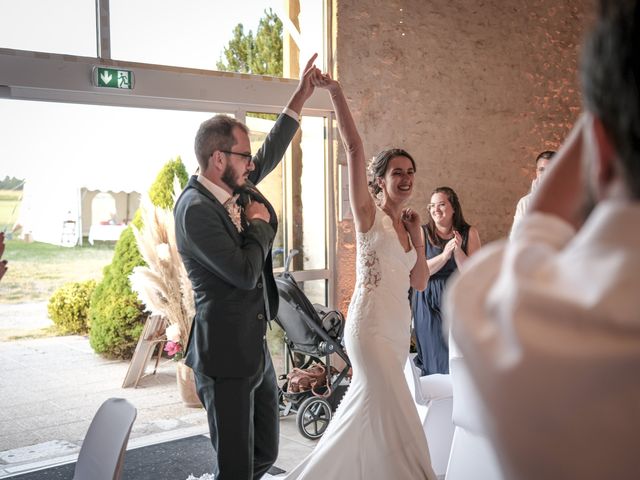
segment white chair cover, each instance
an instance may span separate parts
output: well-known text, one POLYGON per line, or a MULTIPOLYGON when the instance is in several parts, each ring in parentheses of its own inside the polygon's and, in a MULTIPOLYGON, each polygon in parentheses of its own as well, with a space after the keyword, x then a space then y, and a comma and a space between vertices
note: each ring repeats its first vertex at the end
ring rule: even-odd
POLYGON ((450 352, 450 374, 453 392, 453 421, 455 428, 449 461, 446 473, 446 480, 499 480, 503 479, 493 447, 486 436, 482 422, 482 412, 483 408, 463 358, 451 338, 449 342, 450 352))
POLYGON ((420 377, 420 373, 413 361, 412 354, 405 365, 405 374, 410 390, 413 395, 428 443, 432 467, 438 477, 443 478, 446 470, 450 452, 454 430, 452 419, 452 389, 449 375, 437 374, 420 377))

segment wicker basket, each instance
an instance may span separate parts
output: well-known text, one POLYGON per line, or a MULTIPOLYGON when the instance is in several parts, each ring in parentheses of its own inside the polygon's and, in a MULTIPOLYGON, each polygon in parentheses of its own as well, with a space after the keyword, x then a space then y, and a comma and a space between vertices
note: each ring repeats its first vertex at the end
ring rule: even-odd
POLYGON ((194 373, 190 367, 186 366, 183 360, 177 361, 176 375, 178 391, 185 406, 192 408, 200 408, 202 405, 196 392, 194 373))

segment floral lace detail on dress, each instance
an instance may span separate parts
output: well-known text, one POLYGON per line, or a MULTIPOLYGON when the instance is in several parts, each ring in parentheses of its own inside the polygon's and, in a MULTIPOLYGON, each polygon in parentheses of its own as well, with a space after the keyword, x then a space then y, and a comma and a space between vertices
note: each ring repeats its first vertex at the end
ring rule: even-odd
POLYGON ((367 291, 371 291, 378 286, 381 280, 380 263, 377 253, 371 244, 371 235, 369 235, 366 233, 357 233, 357 240, 358 257, 357 262, 357 278, 359 279, 358 286, 364 287, 367 291))

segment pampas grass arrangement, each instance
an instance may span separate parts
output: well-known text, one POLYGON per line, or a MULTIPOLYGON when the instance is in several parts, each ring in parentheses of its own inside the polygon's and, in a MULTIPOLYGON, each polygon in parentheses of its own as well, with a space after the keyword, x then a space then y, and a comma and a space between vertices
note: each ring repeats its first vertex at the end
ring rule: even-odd
POLYGON ((176 246, 174 218, 172 211, 153 205, 148 197, 142 200, 141 209, 142 219, 144 223, 141 230, 133 228, 139 250, 147 265, 135 267, 130 277, 132 290, 136 292, 140 300, 151 313, 163 316, 174 332, 177 326, 181 347, 186 347, 195 310, 192 286, 176 246))

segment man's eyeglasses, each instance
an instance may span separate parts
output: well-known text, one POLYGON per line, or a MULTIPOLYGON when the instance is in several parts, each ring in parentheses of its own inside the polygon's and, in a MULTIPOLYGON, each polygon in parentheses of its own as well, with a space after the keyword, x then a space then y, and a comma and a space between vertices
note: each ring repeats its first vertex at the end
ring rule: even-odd
POLYGON ((238 152, 230 151, 226 151, 220 150, 220 152, 232 155, 237 155, 244 158, 247 163, 250 163, 252 159, 252 154, 238 152))

